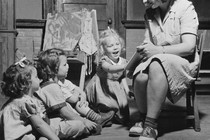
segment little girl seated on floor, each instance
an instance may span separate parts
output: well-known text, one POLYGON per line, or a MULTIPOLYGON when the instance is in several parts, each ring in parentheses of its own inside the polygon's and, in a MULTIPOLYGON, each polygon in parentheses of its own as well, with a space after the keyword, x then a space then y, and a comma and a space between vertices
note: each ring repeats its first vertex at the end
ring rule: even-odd
POLYGON ((35 140, 33 139, 45 140, 49 139, 54 140, 59 140, 59 139, 51 128, 43 119, 47 119, 46 115, 41 112, 40 106, 33 97, 33 93, 38 90, 40 81, 37 76, 37 72, 35 68, 27 58, 23 58, 18 62, 10 66, 3 74, 3 82, 1 83, 2 93, 9 98, 8 100, 3 106, 0 113, 0 140, 8 140, 12 139, 19 140, 35 140))
POLYGON ((123 124, 127 124, 129 121, 130 116, 129 111, 127 96, 129 95, 130 91, 126 81, 126 74, 124 69, 127 64, 127 63, 126 59, 122 58, 120 55, 124 45, 123 39, 121 38, 115 30, 108 28, 108 29, 101 32, 99 40, 99 53, 101 56, 98 64, 97 65, 97 71, 95 75, 86 86, 85 90, 87 94, 87 98, 92 107, 93 106, 97 108, 102 112, 106 112, 110 110, 115 110, 116 114, 114 118, 118 121, 123 124))

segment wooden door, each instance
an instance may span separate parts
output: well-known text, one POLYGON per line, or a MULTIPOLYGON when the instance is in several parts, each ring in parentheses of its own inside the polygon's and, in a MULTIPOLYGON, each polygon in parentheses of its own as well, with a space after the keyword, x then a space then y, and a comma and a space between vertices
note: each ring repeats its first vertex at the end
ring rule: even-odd
MULTIPOLYGON (((10 65, 15 62, 15 39, 16 35, 15 24, 14 4, 15 0, 1 0, 0 3, 0 10, 1 8, 0 17, 0 80, 2 80, 3 73, 8 67, 10 65)), ((6 99, 0 94, 0 108, 3 103, 4 103, 6 99)))
POLYGON ((7 67, 13 63, 14 63, 15 57, 15 53, 14 55, 15 49, 15 40, 16 32, 15 27, 14 4, 15 0, 1 0, 0 3, 0 10, 1 8, 0 17, 0 79, 2 79, 2 74, 6 69, 7 67))
POLYGON ((58 8, 57 6, 58 11, 68 11, 73 12, 83 10, 81 9, 85 8, 89 10, 95 9, 97 14, 97 18, 98 26, 99 31, 106 29, 108 25, 116 29, 117 27, 115 23, 115 14, 117 14, 113 11, 115 10, 114 8, 116 1, 117 0, 65 0, 61 2, 58 0, 58 8), (109 24, 108 22, 109 20, 109 24))

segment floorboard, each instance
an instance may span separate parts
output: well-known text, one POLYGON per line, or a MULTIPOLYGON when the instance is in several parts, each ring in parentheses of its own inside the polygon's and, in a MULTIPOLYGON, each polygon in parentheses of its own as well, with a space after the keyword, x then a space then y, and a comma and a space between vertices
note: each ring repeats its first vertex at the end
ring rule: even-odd
MULTIPOLYGON (((158 140, 210 140, 210 96, 208 95, 199 95, 198 97, 199 113, 201 121, 201 132, 195 132, 192 126, 191 121, 192 120, 186 120, 186 115, 183 111, 185 106, 185 98, 183 97, 179 102, 174 105, 175 104, 171 104, 167 99, 166 102, 165 107, 161 114, 159 121, 158 129, 159 133, 158 140)), ((86 138, 83 139, 85 140, 138 140, 138 137, 129 137, 128 134, 129 127, 125 127, 121 125, 117 124, 113 124, 111 127, 103 128, 102 133, 101 135, 97 136, 90 136, 86 138)), ((132 124, 136 121, 138 121, 138 112, 135 103, 134 99, 130 99, 129 102, 130 106, 131 118, 131 124, 132 124)))
MULTIPOLYGON (((201 122, 201 132, 195 132, 190 123, 190 120, 186 120, 186 116, 185 112, 183 112, 185 105, 185 100, 184 96, 178 103, 174 104, 170 103, 167 99, 164 108, 159 119, 159 123, 158 127, 159 135, 158 140, 210 140, 210 95, 200 95, 199 93, 198 98, 198 102, 199 114, 201 122)), ((118 124, 114 124, 110 127, 103 128, 101 135, 95 136, 90 136, 86 138, 82 138, 85 140, 138 140, 138 137, 130 137, 128 136, 129 128, 118 124)), ((131 127, 137 120, 138 122, 138 111, 136 107, 135 100, 133 99, 129 99, 129 103, 131 115, 131 127)), ((0 104, 3 104, 3 101, 1 97, 0 100, 0 104)))

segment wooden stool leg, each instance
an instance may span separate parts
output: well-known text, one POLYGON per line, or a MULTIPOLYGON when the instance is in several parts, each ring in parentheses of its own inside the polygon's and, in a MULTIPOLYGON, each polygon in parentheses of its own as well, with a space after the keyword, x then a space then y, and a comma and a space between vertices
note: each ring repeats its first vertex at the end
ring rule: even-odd
POLYGON ((84 88, 85 78, 86 66, 84 63, 81 67, 80 79, 79 86, 83 91, 84 88))

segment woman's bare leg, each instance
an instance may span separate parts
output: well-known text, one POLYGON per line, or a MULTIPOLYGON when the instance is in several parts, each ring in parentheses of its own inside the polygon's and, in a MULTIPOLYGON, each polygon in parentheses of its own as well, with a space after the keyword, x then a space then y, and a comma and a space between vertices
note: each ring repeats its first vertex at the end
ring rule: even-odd
POLYGON ((149 74, 147 88, 147 117, 153 118, 156 119, 158 118, 162 105, 164 102, 165 101, 168 89, 168 82, 166 78, 165 74, 162 67, 161 66, 157 61, 153 61, 150 65, 149 70, 149 74))
POLYGON ((136 77, 134 81, 134 92, 136 100, 137 107, 140 112, 141 113, 142 113, 146 114, 147 112, 147 98, 146 91, 147 87, 148 75, 144 73, 139 73, 136 77))

